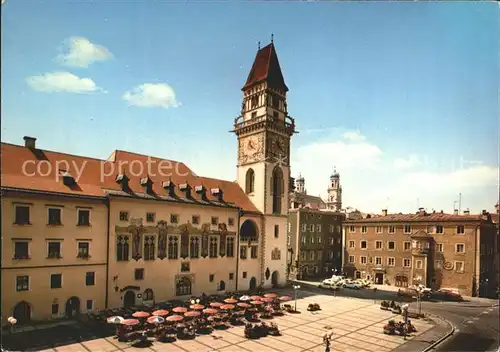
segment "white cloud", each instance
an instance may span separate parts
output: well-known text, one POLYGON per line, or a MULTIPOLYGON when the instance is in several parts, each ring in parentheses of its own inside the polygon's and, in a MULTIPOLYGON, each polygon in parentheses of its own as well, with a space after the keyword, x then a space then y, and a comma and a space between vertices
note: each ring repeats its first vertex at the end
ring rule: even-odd
POLYGON ((43 92, 67 92, 85 94, 83 93, 103 92, 103 90, 96 85, 90 78, 81 78, 69 72, 52 72, 50 73, 46 73, 41 75, 28 77, 26 80, 28 84, 32 89, 43 92))
POLYGON ((397 158, 371 142, 359 132, 345 132, 338 138, 327 141, 314 141, 292 151, 292 175, 297 176, 299 172, 305 177, 306 187, 309 194, 326 196, 329 178, 335 165, 340 174, 343 191, 343 207, 351 206, 366 212, 380 213, 381 209, 388 208, 390 212, 415 212, 419 206, 452 212, 453 202, 458 199, 458 194, 462 193, 462 208, 469 208, 477 213, 484 209, 492 208, 498 197, 498 182, 499 172, 497 167, 480 163, 470 164, 456 162, 459 166, 455 169, 451 160, 448 166, 419 155, 412 155, 406 158, 397 158))
POLYGON ((71 37, 65 41, 64 46, 63 53, 57 56, 57 60, 62 64, 68 66, 86 68, 91 64, 98 61, 105 61, 114 58, 112 54, 106 47, 99 45, 93 43, 86 38, 82 37, 71 37))
POLYGON ((172 87, 165 83, 160 83, 156 84, 150 83, 146 83, 135 87, 131 90, 125 92, 122 98, 127 101, 131 105, 141 107, 146 107, 150 108, 157 107, 162 108, 177 107, 181 105, 177 100, 175 92, 172 87))

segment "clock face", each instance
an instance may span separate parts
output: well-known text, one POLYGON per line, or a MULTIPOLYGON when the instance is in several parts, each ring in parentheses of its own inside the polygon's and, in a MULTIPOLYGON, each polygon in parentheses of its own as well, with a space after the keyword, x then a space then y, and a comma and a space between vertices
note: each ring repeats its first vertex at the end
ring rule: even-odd
POLYGON ((242 164, 254 162, 260 160, 262 153, 262 137, 255 135, 244 138, 240 140, 240 163, 242 164))

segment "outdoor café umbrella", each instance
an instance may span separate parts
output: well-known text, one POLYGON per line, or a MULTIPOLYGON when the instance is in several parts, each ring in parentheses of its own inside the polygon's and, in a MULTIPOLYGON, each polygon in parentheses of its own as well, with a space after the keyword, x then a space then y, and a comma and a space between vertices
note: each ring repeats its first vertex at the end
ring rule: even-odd
POLYGON ((189 307, 192 309, 197 310, 201 310, 205 308, 203 305, 199 304, 194 304, 189 307))
POLYGON ((151 315, 147 312, 141 311, 139 311, 132 314, 132 316, 136 318, 145 318, 150 316, 151 315))
POLYGON ((166 310, 160 309, 161 310, 157 310, 152 313, 153 316, 165 316, 169 314, 170 313, 166 310))
POLYGON ((234 309, 235 307, 234 305, 230 304, 227 304, 223 305, 219 308, 226 310, 234 309))
POLYGON ((288 301, 292 300, 292 297, 290 296, 282 296, 278 299, 281 301, 288 301))
POLYGON ((277 296, 276 294, 272 293, 267 293, 269 294, 265 294, 264 297, 267 298, 276 298, 277 296))
POLYGON ((148 323, 153 324, 160 324, 164 322, 166 320, 162 317, 158 316, 152 316, 147 319, 147 321, 148 323))
POLYGON ((140 324, 140 321, 136 319, 126 319, 121 322, 122 325, 126 325, 131 326, 140 324))
POLYGON ((183 319, 183 317, 179 315, 173 315, 166 318, 166 320, 170 322, 182 321, 183 319))
POLYGON ((240 301, 251 301, 251 297, 247 295, 244 295, 240 297, 240 301))
POLYGON ((176 313, 183 313, 187 312, 187 308, 183 307, 176 307, 175 309, 174 307, 172 311, 176 313))
POLYGON ((250 304, 246 303, 238 303, 237 305, 242 308, 250 308, 251 306, 250 304))
POLYGON ((238 302, 239 301, 233 298, 228 298, 223 301, 228 304, 233 304, 238 302))
POLYGON ((255 295, 250 297, 251 299, 251 300, 255 301, 260 300, 263 298, 257 295, 255 295))
POLYGON ((263 302, 269 303, 272 302, 274 299, 273 298, 265 297, 260 300, 263 302))
POLYGON ((260 305, 264 303, 265 302, 259 301, 251 301, 250 303, 254 305, 260 305))
POLYGON ((196 317, 200 315, 201 315, 201 313, 197 311, 188 311, 190 312, 186 312, 184 315, 184 316, 189 317, 196 317))
POLYGON ((107 319, 107 323, 114 324, 119 324, 126 319, 122 318, 124 317, 118 316, 112 316, 107 319))
POLYGON ((217 308, 222 306, 223 305, 225 304, 218 302, 213 302, 211 303, 210 304, 211 307, 215 307, 217 308))
POLYGON ((203 312, 203 313, 208 314, 215 314, 219 312, 215 309, 211 308, 206 308, 208 309, 204 309, 203 312))

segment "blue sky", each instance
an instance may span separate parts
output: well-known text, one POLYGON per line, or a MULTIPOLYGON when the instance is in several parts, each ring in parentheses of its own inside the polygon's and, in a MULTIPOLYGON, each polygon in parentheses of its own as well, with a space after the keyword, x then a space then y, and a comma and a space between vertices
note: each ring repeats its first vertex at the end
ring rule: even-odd
POLYGON ((336 165, 344 188, 344 205, 378 213, 383 206, 393 211, 415 211, 417 205, 451 211, 458 193, 462 192, 462 207, 477 211, 491 209, 498 198, 498 79, 498 6, 494 3, 481 3, 285 2, 252 2, 156 3, 97 1, 92 3, 59 1, 44 2, 7 0, 2 6, 2 141, 21 144, 23 135, 37 136, 40 148, 105 158, 116 148, 184 161, 198 174, 233 180, 236 174, 236 137, 228 132, 241 107, 241 90, 260 42, 266 46, 272 32, 289 92, 288 107, 301 133, 292 138, 292 174, 304 174, 309 193, 325 195, 329 175, 336 165), (78 38, 90 48, 102 48, 99 52, 74 52, 69 61, 60 58, 71 51, 69 38, 78 38), (152 84, 144 94, 125 101, 124 94, 143 84, 152 84), (86 65, 92 54, 101 54, 100 59, 86 65), (86 94, 70 92, 83 90, 95 90, 86 94))

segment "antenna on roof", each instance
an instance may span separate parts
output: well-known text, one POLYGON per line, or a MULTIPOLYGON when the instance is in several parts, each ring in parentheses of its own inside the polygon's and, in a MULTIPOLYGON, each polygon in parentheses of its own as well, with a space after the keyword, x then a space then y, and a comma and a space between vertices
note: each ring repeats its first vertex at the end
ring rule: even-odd
POLYGON ((271 34, 271 43, 275 42, 274 41, 274 34, 271 34))
POLYGON ((261 44, 259 40, 258 45, 258 50, 260 50, 260 49, 261 44))

